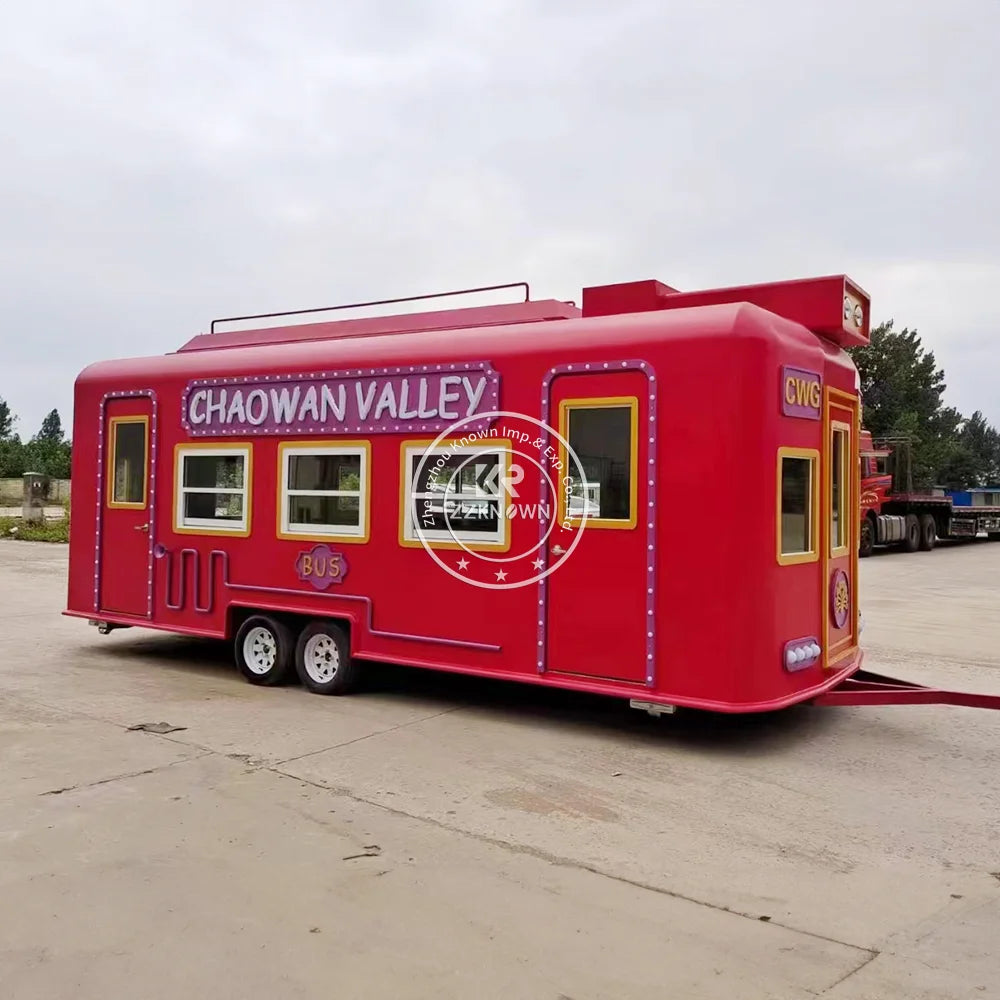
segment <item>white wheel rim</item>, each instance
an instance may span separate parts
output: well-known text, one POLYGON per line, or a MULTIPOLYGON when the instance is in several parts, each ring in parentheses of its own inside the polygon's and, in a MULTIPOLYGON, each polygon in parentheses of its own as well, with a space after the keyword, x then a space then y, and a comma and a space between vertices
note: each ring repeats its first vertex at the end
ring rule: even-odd
POLYGON ((303 664, 309 678, 319 684, 326 684, 333 680, 339 670, 340 662, 339 648, 331 636, 324 634, 318 634, 307 640, 303 653, 303 664))
POLYGON ((242 647, 243 657, 248 669, 256 675, 265 675, 273 668, 276 661, 277 649, 277 640, 269 628, 259 626, 250 630, 244 638, 242 647))

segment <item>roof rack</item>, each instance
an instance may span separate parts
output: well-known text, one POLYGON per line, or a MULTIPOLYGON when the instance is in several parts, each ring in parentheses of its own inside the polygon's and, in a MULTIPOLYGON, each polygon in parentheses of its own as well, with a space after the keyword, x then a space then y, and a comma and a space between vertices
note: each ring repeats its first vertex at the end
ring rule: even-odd
POLYGON ((524 288, 524 302, 530 302, 530 289, 527 282, 510 283, 411 296, 307 309, 219 318, 211 321, 210 334, 216 334, 216 324, 250 320, 267 319, 336 311, 427 300, 519 288, 524 288))

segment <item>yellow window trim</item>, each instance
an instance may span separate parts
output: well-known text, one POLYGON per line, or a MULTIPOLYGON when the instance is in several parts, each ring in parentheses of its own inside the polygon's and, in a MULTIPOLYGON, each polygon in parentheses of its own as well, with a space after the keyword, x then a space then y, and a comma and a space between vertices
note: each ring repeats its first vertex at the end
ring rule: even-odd
MULTIPOLYGON (((589 397, 564 399, 559 402, 559 433, 565 441, 569 440, 569 415, 572 410, 599 409, 628 407, 630 411, 630 464, 629 517, 621 519, 593 517, 586 519, 585 525, 587 529, 594 528, 625 530, 635 529, 637 522, 638 459, 638 396, 622 396, 618 397, 589 397)), ((582 525, 585 520, 581 517, 566 518, 566 496, 560 481, 558 485, 558 520, 560 524, 582 525)), ((571 463, 565 445, 559 441, 559 460, 562 464, 562 476, 568 475, 571 463)))
MULTIPOLYGON (((408 457, 414 449, 425 449, 434 444, 436 439, 406 439, 400 443, 400 463, 398 543, 403 548, 422 548, 425 544, 418 538, 406 538, 408 511, 407 483, 408 479, 408 457)), ((501 540, 497 542, 447 542, 435 539, 425 539, 427 547, 436 550, 461 550, 473 552, 508 552, 511 546, 510 521, 501 514, 501 540)), ((467 440, 459 438, 445 439, 436 445, 436 451, 445 451, 456 448, 481 446, 484 451, 495 449, 510 452, 513 447, 509 439, 485 437, 467 440)), ((509 468, 509 454, 506 461, 509 468)))
POLYGON ((182 443, 175 446, 174 459, 173 528, 174 534, 222 537, 247 537, 251 534, 252 518, 252 494, 253 442, 249 440, 221 440, 210 442, 182 443), (244 492, 245 527, 236 528, 214 527, 192 527, 182 525, 180 499, 183 495, 182 460, 185 455, 200 451, 215 451, 221 453, 244 453, 245 459, 243 492, 244 492))
POLYGON ((145 509, 148 503, 149 460, 150 452, 149 429, 149 417, 145 415, 125 415, 110 418, 108 430, 108 461, 106 506, 111 509, 145 509), (117 452, 117 428, 125 424, 141 424, 143 428, 144 454, 143 461, 142 502, 114 501, 115 475, 117 452))
POLYGON ((851 448, 851 425, 841 421, 832 420, 829 424, 830 432, 829 444, 830 456, 824 480, 824 490, 830 501, 830 558, 837 558, 847 556, 850 550, 853 518, 849 519, 848 501, 853 493, 851 486, 852 481, 849 477, 852 464, 848 460, 851 448), (833 532, 833 507, 832 484, 834 453, 833 445, 834 437, 838 432, 845 437, 841 451, 841 486, 838 515, 846 543, 838 546, 834 545, 833 532))
POLYGON ((285 540, 325 542, 334 541, 342 543, 363 544, 370 540, 371 443, 368 439, 347 440, 331 439, 329 440, 289 441, 281 442, 278 447, 277 478, 276 537, 285 540), (297 453, 302 455, 354 453, 361 451, 363 455, 363 465, 360 490, 361 530, 360 534, 350 534, 333 531, 322 532, 306 530, 300 531, 283 528, 285 515, 287 473, 284 456, 297 453))
POLYGON ((777 455, 776 470, 776 552, 777 562, 783 566, 817 562, 819 558, 818 534, 820 501, 819 474, 820 452, 816 449, 788 447, 779 447, 777 455), (809 502, 810 532, 809 536, 811 548, 806 552, 784 554, 782 550, 782 502, 783 462, 784 458, 797 458, 810 460, 810 495, 809 502))

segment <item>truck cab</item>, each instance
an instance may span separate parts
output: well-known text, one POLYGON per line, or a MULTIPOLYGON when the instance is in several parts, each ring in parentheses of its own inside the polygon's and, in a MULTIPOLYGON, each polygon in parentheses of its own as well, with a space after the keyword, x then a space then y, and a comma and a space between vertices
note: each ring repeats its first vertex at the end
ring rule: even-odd
POLYGON ((875 546, 900 546, 906 552, 933 550, 937 539, 948 536, 951 531, 952 504, 948 497, 914 492, 909 442, 906 438, 875 440, 869 431, 863 429, 860 435, 860 491, 861 523, 859 535, 859 554, 863 557, 870 556, 875 546))

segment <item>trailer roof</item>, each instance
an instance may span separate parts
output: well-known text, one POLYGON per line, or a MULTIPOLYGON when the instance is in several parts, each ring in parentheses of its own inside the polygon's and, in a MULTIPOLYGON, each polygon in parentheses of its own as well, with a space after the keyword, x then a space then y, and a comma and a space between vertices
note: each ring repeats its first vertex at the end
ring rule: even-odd
POLYGON ((816 338, 800 325, 743 302, 671 310, 598 317, 524 322, 459 329, 435 329, 417 332, 378 332, 331 339, 321 338, 191 349, 169 354, 99 362, 82 371, 76 382, 132 382, 153 377, 187 378, 268 373, 277 369, 304 370, 321 367, 327 370, 439 363, 458 354, 485 354, 496 360, 514 357, 583 354, 595 348, 605 351, 620 343, 622 352, 642 343, 662 343, 663 339, 716 339, 734 335, 797 338, 804 347, 819 346, 816 338))
MULTIPOLYGON (((303 324, 290 324, 214 333, 218 320, 212 323, 212 332, 191 338, 172 355, 99 363, 81 373, 80 379, 132 380, 156 375, 191 378, 216 375, 265 373, 279 368, 344 370, 351 367, 430 364, 455 356, 458 344, 464 353, 487 353, 492 357, 579 353, 592 343, 604 349, 672 338, 692 339, 742 334, 798 336, 803 345, 816 345, 817 337, 842 347, 867 343, 870 303, 862 288, 842 275, 682 293, 658 281, 637 281, 584 288, 582 308, 558 300, 531 300, 527 283, 418 296, 420 300, 523 287, 524 302, 303 324)), ((395 300, 244 317, 253 320, 409 301, 395 300)))

